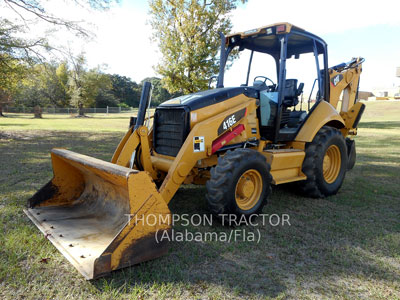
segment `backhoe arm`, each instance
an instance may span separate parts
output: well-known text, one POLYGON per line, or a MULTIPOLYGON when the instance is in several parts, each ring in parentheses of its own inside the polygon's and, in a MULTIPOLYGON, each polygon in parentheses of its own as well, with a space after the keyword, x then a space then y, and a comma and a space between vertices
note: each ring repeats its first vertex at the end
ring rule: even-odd
POLYGON ((346 112, 356 103, 356 99, 357 95, 360 77, 362 70, 362 64, 364 59, 360 57, 358 58, 353 58, 350 62, 337 65, 329 69, 330 79, 330 104, 338 110, 338 103, 343 90, 343 97, 340 112, 346 112))

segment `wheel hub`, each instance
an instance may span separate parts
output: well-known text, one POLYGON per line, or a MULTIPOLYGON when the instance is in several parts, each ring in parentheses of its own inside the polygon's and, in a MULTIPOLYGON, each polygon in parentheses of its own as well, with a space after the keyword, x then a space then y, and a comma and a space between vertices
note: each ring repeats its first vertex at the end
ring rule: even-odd
POLYGON ((340 150, 337 145, 333 145, 329 146, 325 154, 323 161, 323 175, 326 182, 330 184, 334 182, 337 178, 340 172, 341 166, 341 155, 340 150))
POLYGON ((252 169, 248 170, 242 174, 237 183, 235 191, 235 196, 236 202, 239 208, 243 210, 248 210, 254 207, 258 202, 262 192, 262 179, 261 174, 256 170, 252 169))
POLYGON ((243 198, 247 198, 251 196, 251 195, 254 191, 254 184, 251 180, 251 179, 247 177, 243 180, 241 180, 241 184, 238 187, 238 191, 239 195, 243 198))

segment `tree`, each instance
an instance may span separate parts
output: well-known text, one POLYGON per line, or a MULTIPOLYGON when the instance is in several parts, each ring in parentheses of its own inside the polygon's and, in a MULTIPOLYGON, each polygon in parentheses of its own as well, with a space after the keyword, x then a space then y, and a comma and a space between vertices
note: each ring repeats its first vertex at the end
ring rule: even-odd
POLYGON ((79 109, 79 115, 84 115, 83 110, 83 101, 82 88, 83 84, 86 60, 82 53, 75 58, 70 52, 69 59, 72 65, 72 69, 69 76, 68 81, 68 88, 69 86, 68 92, 71 99, 71 104, 79 109))
POLYGON ((12 96, 15 92, 17 88, 18 83, 23 79, 27 72, 27 66, 24 64, 19 62, 12 57, 7 54, 0 54, 0 117, 4 117, 3 110, 3 106, 12 102, 12 96))
MULTIPOLYGON (((45 66, 37 65, 32 67, 23 79, 18 83, 13 96, 16 104, 31 107, 42 107, 50 104, 50 99, 46 96, 47 92, 45 91, 46 87, 46 83, 44 81, 44 76, 41 74, 45 66)), ((35 109, 35 116, 40 114, 36 114, 38 109, 35 109)))
POLYGON ((112 74, 114 75, 109 75, 112 83, 112 92, 115 98, 119 99, 119 102, 124 103, 132 107, 138 107, 139 103, 141 88, 138 84, 127 77, 118 75, 119 74, 112 74))
MULTIPOLYGON (((39 36, 34 37, 35 27, 39 24, 46 24, 53 25, 53 29, 59 29, 64 28, 78 36, 88 37, 92 34, 81 25, 81 22, 67 20, 56 16, 47 11, 44 5, 45 0, 0 0, 0 10, 6 12, 7 10, 19 18, 11 21, 0 15, 0 71, 4 64, 4 54, 17 60, 28 62, 46 61, 48 59, 43 53, 54 49, 47 41, 46 37, 39 36), (22 38, 23 34, 31 38, 22 38)), ((75 4, 82 6, 89 6, 90 8, 100 10, 107 9, 114 0, 74 0, 75 4)))
POLYGON ((101 72, 100 68, 96 68, 84 73, 82 83, 82 104, 86 107, 95 107, 118 106, 119 102, 112 92, 112 82, 109 76, 101 72))
MULTIPOLYGON (((7 10, 19 17, 20 22, 14 21, 12 22, 3 17, 0 17, 0 52, 13 53, 12 57, 17 57, 21 59, 30 59, 37 58, 42 59, 46 58, 39 52, 44 49, 48 50, 51 49, 45 37, 38 37, 30 39, 20 37, 20 32, 34 32, 34 28, 39 23, 52 25, 56 29, 64 28, 82 37, 87 37, 92 34, 82 26, 80 21, 70 21, 52 14, 45 7, 46 1, 42 0, 0 0, 0 8, 3 12, 7 10)), ((114 0, 74 0, 74 3, 82 7, 88 7, 97 10, 104 10, 110 7, 114 0)))
POLYGON ((17 84, 24 75, 27 67, 27 64, 19 59, 20 47, 25 44, 22 39, 15 36, 15 35, 20 29, 20 27, 15 25, 7 20, 0 17, 0 116, 3 116, 3 105, 10 103, 12 99, 11 96, 17 84))
POLYGON ((35 74, 37 78, 36 88, 40 90, 41 97, 41 101, 52 106, 63 107, 67 107, 69 104, 69 100, 70 98, 67 92, 67 88, 65 80, 65 76, 69 74, 64 63, 59 64, 53 62, 51 63, 47 63, 39 64, 35 66, 35 74))
MULTIPOLYGON (((48 57, 45 53, 55 49, 47 42, 46 37, 39 36, 32 37, 37 25, 41 23, 53 25, 53 29, 57 29, 64 28, 78 36, 87 37, 91 35, 90 32, 81 26, 81 22, 75 22, 58 17, 47 11, 45 7, 46 1, 42 0, 0 0, 0 10, 3 14, 0 17, 0 92, 1 96, 0 105, 0 115, 2 115, 2 105, 7 98, 9 103, 11 101, 9 88, 1 82, 2 78, 17 78, 26 64, 33 64, 46 61, 48 57), (11 21, 3 16, 7 15, 7 10, 15 15, 18 19, 11 21), (31 38, 23 38, 24 34, 31 38)), ((91 9, 102 10, 107 9, 114 0, 74 0, 74 3, 83 7, 90 7, 91 9)))
POLYGON ((58 66, 56 70, 56 74, 58 82, 61 88, 60 103, 61 101, 60 106, 65 107, 69 106, 70 102, 70 96, 68 93, 68 83, 69 73, 68 66, 66 61, 62 61, 58 66))
POLYGON ((100 67, 95 68, 88 71, 86 69, 86 60, 83 53, 82 53, 75 58, 70 54, 70 59, 72 66, 68 82, 69 90, 69 94, 71 98, 71 104, 74 106, 79 108, 79 115, 83 115, 83 107, 96 107, 117 106, 119 102, 112 92, 113 84, 109 75, 102 72, 100 67))
POLYGON ((162 82, 169 92, 193 93, 207 88, 209 78, 218 72, 219 61, 215 59, 218 53, 220 45, 219 32, 227 32, 231 30, 232 25, 229 18, 229 13, 235 9, 238 1, 234 0, 216 0, 212 1, 202 0, 150 0, 150 12, 152 16, 151 25, 154 31, 153 37, 158 43, 159 49, 163 56, 161 61, 156 67, 156 71, 163 76, 162 82))
POLYGON ((156 77, 149 77, 151 78, 146 78, 141 81, 140 87, 142 87, 144 82, 147 81, 151 82, 152 86, 152 95, 151 104, 152 106, 156 106, 166 101, 171 99, 182 95, 182 93, 169 93, 167 89, 163 87, 161 78, 156 77))
POLYGON ((19 78, 17 85, 11 95, 14 99, 15 104, 31 107, 41 107, 50 106, 65 107, 69 106, 69 100, 70 98, 67 90, 68 70, 65 61, 59 64, 52 62, 54 63, 47 63, 37 64, 33 66, 27 71, 23 77, 19 78))

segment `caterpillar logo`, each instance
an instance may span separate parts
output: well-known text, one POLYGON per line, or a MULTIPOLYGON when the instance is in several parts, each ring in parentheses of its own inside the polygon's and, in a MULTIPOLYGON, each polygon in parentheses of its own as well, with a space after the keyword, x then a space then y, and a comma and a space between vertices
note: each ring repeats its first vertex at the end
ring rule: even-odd
POLYGON ((339 74, 337 75, 331 79, 331 81, 332 85, 336 87, 341 80, 343 79, 343 75, 341 74, 339 74))

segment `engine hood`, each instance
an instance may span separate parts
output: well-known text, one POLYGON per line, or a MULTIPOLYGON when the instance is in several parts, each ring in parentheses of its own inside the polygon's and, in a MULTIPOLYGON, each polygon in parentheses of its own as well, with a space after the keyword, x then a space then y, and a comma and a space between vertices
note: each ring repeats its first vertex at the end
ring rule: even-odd
POLYGON ((188 107, 190 111, 196 110, 201 108, 215 104, 224 101, 241 94, 244 94, 249 97, 257 97, 256 92, 254 89, 247 87, 230 87, 226 88, 220 88, 208 90, 192 94, 181 96, 167 101, 159 105, 158 107, 163 108, 181 107, 183 106, 188 107))

